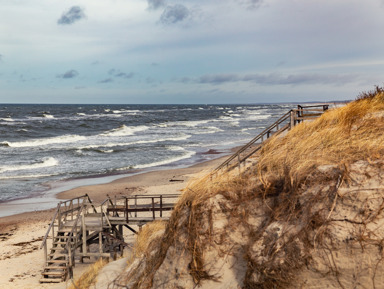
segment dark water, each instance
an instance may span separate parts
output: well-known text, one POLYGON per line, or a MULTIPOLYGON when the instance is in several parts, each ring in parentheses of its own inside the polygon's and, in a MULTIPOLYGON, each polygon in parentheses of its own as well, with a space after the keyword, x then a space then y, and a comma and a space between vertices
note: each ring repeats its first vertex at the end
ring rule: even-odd
POLYGON ((42 194, 58 181, 107 174, 123 174, 156 167, 184 166, 217 157, 217 155, 204 154, 211 149, 226 152, 232 147, 245 143, 294 105, 211 105, 207 106, 191 105, 0 105, 0 202, 42 194))

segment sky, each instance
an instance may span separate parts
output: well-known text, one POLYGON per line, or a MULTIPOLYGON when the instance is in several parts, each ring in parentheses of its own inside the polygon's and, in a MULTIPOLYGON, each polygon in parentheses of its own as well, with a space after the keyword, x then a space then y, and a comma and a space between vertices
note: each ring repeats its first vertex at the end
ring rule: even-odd
POLYGON ((212 104, 235 103, 240 104, 345 100, 353 99, 361 92, 374 89, 375 85, 384 86, 384 0, 159 0, 0 0, 0 103, 85 103, 158 104, 212 104))

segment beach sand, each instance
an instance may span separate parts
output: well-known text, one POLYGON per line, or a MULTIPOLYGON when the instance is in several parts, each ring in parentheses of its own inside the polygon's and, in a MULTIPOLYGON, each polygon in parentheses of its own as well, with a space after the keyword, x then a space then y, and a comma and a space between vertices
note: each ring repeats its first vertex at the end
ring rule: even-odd
MULTIPOLYGON (((0 218, 0 288, 49 288, 56 289, 67 288, 71 281, 55 284, 40 284, 41 273, 44 267, 44 251, 39 249, 43 238, 54 214, 55 208, 49 210, 29 212, 0 218)), ((97 185, 93 185, 75 188, 58 194, 56 198, 63 199, 70 199, 87 193, 94 202, 99 203, 105 199, 107 194, 112 197, 121 195, 140 194, 170 194, 179 193, 187 184, 191 180, 205 174, 211 169, 220 164, 228 156, 224 156, 219 158, 185 168, 154 171, 135 175, 116 180, 110 183, 97 185)), ((86 268, 88 264, 76 264, 74 272, 75 278, 81 274, 86 268)), ((26 202, 26 208, 29 206, 26 202)))

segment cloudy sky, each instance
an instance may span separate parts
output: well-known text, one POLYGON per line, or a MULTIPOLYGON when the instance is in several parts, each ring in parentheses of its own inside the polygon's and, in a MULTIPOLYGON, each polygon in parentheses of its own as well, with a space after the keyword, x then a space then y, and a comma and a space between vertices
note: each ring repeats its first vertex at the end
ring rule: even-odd
POLYGON ((384 84, 384 0, 173 0, 0 0, 0 103, 234 103, 246 103, 323 101, 353 99, 359 93, 384 84))

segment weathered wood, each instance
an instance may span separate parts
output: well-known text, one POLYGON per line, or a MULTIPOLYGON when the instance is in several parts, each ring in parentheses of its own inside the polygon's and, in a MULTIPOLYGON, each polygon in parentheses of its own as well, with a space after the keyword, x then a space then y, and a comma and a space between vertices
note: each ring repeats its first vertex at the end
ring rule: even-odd
MULTIPOLYGON (((130 226, 133 225, 141 226, 156 219, 163 220, 168 219, 163 216, 163 212, 170 211, 174 208, 175 203, 168 202, 164 202, 165 199, 176 199, 179 195, 171 194, 169 195, 139 195, 123 198, 123 205, 117 205, 118 201, 116 197, 114 202, 109 198, 102 203, 98 208, 93 205, 91 200, 88 195, 83 196, 83 199, 77 198, 59 203, 58 208, 46 235, 47 236, 54 226, 53 224, 57 221, 57 230, 52 240, 52 247, 49 254, 46 255, 46 265, 42 274, 43 278, 39 282, 61 282, 73 273, 73 268, 75 265, 75 256, 80 257, 80 261, 84 258, 93 256, 100 257, 105 257, 116 256, 117 250, 122 254, 123 246, 129 246, 124 242, 123 233, 123 227, 127 228, 133 232, 138 233, 130 226), (89 244, 98 244, 98 252, 89 252, 89 244), (150 217, 140 216, 140 213, 145 213, 152 212, 150 217), (130 206, 130 201, 134 201, 134 206, 130 206), (78 248, 81 253, 75 253, 78 248), (124 214, 119 216, 119 212, 124 214), (130 216, 132 212, 134 217, 130 216), (115 228, 119 225, 119 229, 115 228)), ((43 244, 46 249, 46 237, 43 244)))

